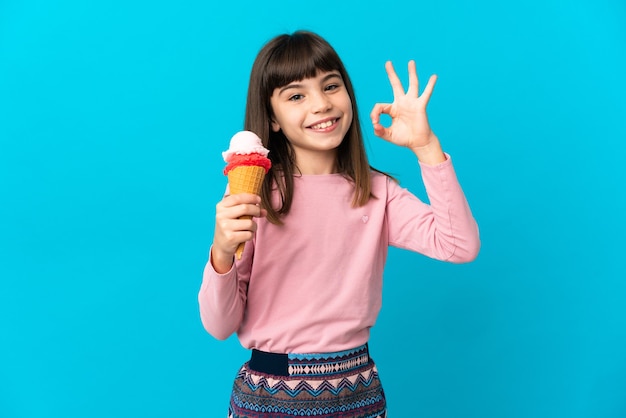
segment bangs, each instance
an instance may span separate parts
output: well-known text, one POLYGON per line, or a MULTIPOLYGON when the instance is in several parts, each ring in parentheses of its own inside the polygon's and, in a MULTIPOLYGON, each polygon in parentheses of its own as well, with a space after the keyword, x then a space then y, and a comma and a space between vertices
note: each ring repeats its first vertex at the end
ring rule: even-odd
POLYGON ((343 65, 334 49, 322 39, 310 33, 296 33, 292 35, 285 35, 281 41, 281 45, 277 47, 268 62, 265 70, 264 85, 269 95, 277 88, 283 87, 292 82, 316 76, 318 72, 339 71, 342 77, 344 77, 343 65))

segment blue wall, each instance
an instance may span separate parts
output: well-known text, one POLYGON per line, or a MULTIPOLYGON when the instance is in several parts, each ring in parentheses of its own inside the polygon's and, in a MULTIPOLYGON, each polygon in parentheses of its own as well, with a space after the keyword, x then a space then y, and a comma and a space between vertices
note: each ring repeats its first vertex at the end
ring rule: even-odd
MULTIPOLYGON (((479 258, 470 265, 449 265, 403 251, 391 251, 385 278, 384 305, 371 342, 394 417, 626 417, 626 276, 624 267, 626 195, 624 154, 626 150, 626 4, 621 0, 533 0, 517 3, 493 1, 305 2, 164 2, 3 0, 0 9, 0 416, 10 418, 55 417, 224 417, 232 378, 247 355, 234 338, 219 343, 203 331, 195 299, 213 228, 214 207, 225 186, 220 155, 232 134, 241 128, 248 74, 256 52, 266 40, 279 33, 304 28, 319 32, 336 47, 352 76, 364 121, 374 103, 392 99, 383 64, 391 58, 406 80, 405 62, 415 58, 423 80, 436 71, 440 78, 429 109, 433 128, 451 155, 481 230, 483 245, 479 258)), ((397 176, 406 187, 425 197, 413 154, 380 141, 365 125, 372 164, 397 176)))

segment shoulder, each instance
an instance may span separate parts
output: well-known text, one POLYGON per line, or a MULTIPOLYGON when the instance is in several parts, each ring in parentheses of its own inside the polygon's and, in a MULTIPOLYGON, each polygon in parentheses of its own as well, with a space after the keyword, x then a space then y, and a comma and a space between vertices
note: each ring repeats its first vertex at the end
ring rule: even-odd
POLYGON ((372 170, 370 173, 371 195, 374 198, 369 201, 375 200, 378 204, 389 201, 391 197, 395 194, 398 187, 397 181, 387 174, 372 170))
POLYGON ((392 202, 402 202, 420 200, 411 191, 399 183, 399 181, 393 177, 384 173, 372 171, 371 174, 372 195, 378 199, 382 200, 389 204, 392 202))
POLYGON ((377 182, 381 182, 381 181, 385 182, 389 179, 391 179, 391 177, 385 174, 378 171, 371 170, 370 173, 372 183, 377 182))
POLYGON ((397 187, 398 185, 397 181, 392 177, 384 173, 372 170, 370 173, 372 189, 373 191, 380 190, 386 190, 392 187, 397 187))

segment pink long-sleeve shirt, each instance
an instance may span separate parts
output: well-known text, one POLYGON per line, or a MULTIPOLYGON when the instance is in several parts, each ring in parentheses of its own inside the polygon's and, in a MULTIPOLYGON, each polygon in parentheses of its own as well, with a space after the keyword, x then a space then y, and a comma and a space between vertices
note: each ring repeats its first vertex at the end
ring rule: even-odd
POLYGON ((363 207, 352 207, 353 186, 342 175, 305 175, 295 178, 293 205, 282 226, 272 224, 264 218, 257 219, 258 228, 254 239, 246 244, 242 259, 237 261, 229 272, 219 275, 208 261, 206 265, 198 298, 203 325, 210 334, 219 339, 224 339, 236 332, 243 347, 278 353, 316 353, 346 350, 366 343, 382 304, 382 275, 389 245, 418 252, 432 258, 457 263, 469 262, 476 257, 480 246, 478 230, 448 155, 446 162, 433 166, 420 164, 423 180, 430 204, 426 204, 388 177, 377 173, 372 174, 373 198, 363 207))

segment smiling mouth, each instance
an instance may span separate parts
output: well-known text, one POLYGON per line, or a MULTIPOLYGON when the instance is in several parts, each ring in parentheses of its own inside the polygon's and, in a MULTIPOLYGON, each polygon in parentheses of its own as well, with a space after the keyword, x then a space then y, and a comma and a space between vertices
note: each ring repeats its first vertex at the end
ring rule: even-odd
POLYGON ((313 125, 310 126, 310 129, 317 130, 321 130, 326 129, 337 123, 338 119, 334 119, 332 120, 331 120, 323 122, 313 125))

